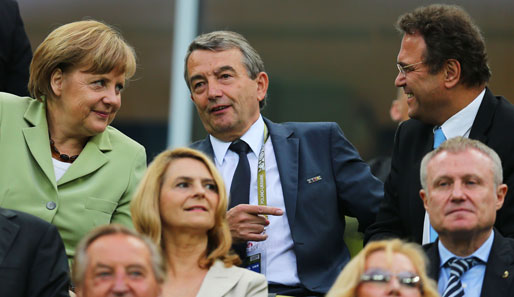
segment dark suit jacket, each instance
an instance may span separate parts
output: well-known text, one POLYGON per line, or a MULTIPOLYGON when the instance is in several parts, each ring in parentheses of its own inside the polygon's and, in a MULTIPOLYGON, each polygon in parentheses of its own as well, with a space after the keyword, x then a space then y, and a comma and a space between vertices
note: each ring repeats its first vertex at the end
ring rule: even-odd
POLYGON ((0 92, 6 92, 22 96, 28 96, 27 84, 29 77, 29 67, 32 57, 32 53, 30 43, 24 29, 17 2, 13 0, 0 0, 0 92))
POLYGON ((4 297, 55 297, 68 296, 69 283, 69 274, 68 261, 63 244, 56 227, 34 216, 21 212, 0 208, 0 296, 4 297))
MULTIPOLYGON (((514 274, 514 239, 504 237, 496 231, 487 263, 481 292, 481 296, 485 297, 494 296, 514 296, 514 288, 513 284, 514 274)), ((439 272, 440 260, 437 241, 435 242, 424 246, 429 262, 429 276, 437 282, 439 278, 439 272)))
MULTIPOLYGON (((343 267, 351 257, 343 239, 345 224, 344 215, 358 217, 360 228, 364 229, 374 221, 376 212, 383 195, 382 183, 371 175, 368 165, 362 161, 357 151, 345 137, 336 123, 288 123, 276 124, 264 118, 270 134, 276 158, 285 201, 285 205, 294 245, 294 249, 297 259, 298 273, 301 283, 312 292, 326 293, 343 267), (321 180, 308 184, 307 179, 320 176, 321 180)), ((213 151, 208 136, 206 139, 196 142, 191 146, 213 156, 213 151)))
MULTIPOLYGON (((384 185, 385 198, 380 208, 376 222, 366 230, 365 241, 391 237, 399 237, 404 239, 421 243, 422 239, 424 216, 425 211, 419 193, 421 188, 420 177, 420 163, 425 154, 432 150, 433 144, 433 126, 411 119, 401 124, 397 129, 393 151, 391 172, 384 185)), ((502 97, 496 97, 487 89, 470 132, 470 138, 479 140, 495 150, 501 158, 504 176, 504 182, 510 187, 503 206, 498 212, 495 226, 504 236, 514 237, 514 166, 514 138, 511 134, 511 129, 514 125, 514 106, 502 97)))

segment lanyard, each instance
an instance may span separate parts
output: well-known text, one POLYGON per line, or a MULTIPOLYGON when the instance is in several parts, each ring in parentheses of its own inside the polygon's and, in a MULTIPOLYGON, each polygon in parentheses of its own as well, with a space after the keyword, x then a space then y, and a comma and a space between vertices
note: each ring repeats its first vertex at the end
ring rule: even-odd
POLYGON ((269 136, 268 130, 266 124, 264 127, 263 144, 262 144, 258 159, 257 174, 257 191, 258 205, 262 205, 267 206, 266 191, 266 184, 265 161, 265 151, 264 153, 265 144, 269 136))

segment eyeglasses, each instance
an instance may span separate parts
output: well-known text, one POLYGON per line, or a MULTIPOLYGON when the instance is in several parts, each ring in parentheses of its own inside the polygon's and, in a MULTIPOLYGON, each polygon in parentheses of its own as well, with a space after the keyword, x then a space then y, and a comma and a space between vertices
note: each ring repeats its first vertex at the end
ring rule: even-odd
POLYGON ((408 73, 414 70, 412 67, 413 66, 424 63, 425 62, 421 61, 419 62, 403 66, 398 63, 396 64, 399 71, 401 73, 405 76, 408 73))
POLYGON ((386 284, 390 281, 393 276, 397 278, 398 282, 402 285, 409 288, 421 288, 422 283, 419 275, 406 271, 395 274, 385 270, 375 269, 371 269, 373 270, 369 270, 362 274, 360 278, 361 282, 366 282, 386 284))

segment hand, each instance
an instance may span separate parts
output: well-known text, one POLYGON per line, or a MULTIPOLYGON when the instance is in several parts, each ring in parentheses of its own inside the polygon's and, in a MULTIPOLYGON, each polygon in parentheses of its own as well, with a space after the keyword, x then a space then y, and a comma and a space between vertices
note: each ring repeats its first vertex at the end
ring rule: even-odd
POLYGON ((267 239, 267 235, 263 233, 265 226, 269 225, 269 220, 263 215, 270 215, 279 216, 283 215, 283 210, 279 208, 268 206, 241 204, 234 207, 227 212, 227 218, 232 237, 234 242, 255 241, 262 241, 267 239))

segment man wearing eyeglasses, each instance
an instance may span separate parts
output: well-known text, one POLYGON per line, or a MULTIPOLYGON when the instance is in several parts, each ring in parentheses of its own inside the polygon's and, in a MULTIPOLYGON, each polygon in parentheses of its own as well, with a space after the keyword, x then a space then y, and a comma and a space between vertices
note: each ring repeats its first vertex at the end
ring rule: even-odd
MULTIPOLYGON (((408 113, 411 119, 402 123, 397 129, 392 159, 391 172, 384 186, 385 198, 381 206, 375 223, 366 230, 365 241, 394 237, 398 237, 420 243, 432 242, 438 237, 417 195, 421 187, 418 175, 422 157, 445 140, 453 137, 460 136, 481 140, 499 154, 503 162, 505 183, 514 187, 514 139, 509 136, 509 129, 514 126, 514 107, 503 97, 495 96, 487 86, 491 73, 488 66, 484 40, 478 28, 464 10, 457 6, 443 5, 432 5, 425 7, 421 7, 400 17, 396 26, 403 35, 400 51, 397 58, 398 74, 395 81, 396 86, 403 89, 407 95, 408 113)), ((514 237, 514 209, 512 192, 505 199, 504 207, 498 213, 495 226, 502 235, 510 237, 514 237)))
POLYGON ((514 296, 514 286, 512 274, 514 270, 514 239, 504 237, 493 228, 497 210, 502 207, 508 187, 502 181, 502 167, 500 158, 494 151, 479 141, 460 137, 456 137, 448 140, 436 149, 425 156, 422 161, 420 175, 422 187, 420 194, 425 208, 429 215, 433 228, 438 232, 439 238, 436 242, 425 246, 431 266, 430 273, 433 278, 438 281, 438 290, 442 297, 459 296, 473 297, 484 296, 514 296))

